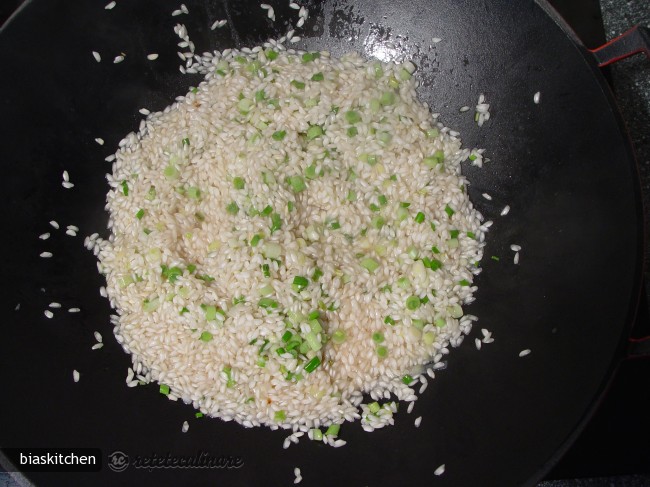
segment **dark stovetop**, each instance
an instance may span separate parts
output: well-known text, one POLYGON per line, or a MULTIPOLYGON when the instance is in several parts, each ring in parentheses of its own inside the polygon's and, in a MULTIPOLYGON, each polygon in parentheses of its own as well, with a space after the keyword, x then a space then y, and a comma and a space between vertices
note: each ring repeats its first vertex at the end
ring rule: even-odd
MULTIPOLYGON (((650 359, 624 361, 594 416, 576 442, 539 487, 639 487, 650 486, 650 359)), ((650 63, 638 58, 617 64, 607 72, 636 150, 646 208, 650 200, 650 63)), ((650 25, 650 0, 549 0, 573 28, 587 47, 592 48, 604 43, 606 39, 622 33, 626 28, 636 23, 650 25)), ((642 299, 639 322, 646 324, 639 327, 639 334, 650 335, 650 316, 647 297, 650 293, 650 288, 642 299)), ((24 0, 0 0, 0 25, 8 16, 24 0)), ((0 487, 13 487, 17 485, 0 468, 0 487)))

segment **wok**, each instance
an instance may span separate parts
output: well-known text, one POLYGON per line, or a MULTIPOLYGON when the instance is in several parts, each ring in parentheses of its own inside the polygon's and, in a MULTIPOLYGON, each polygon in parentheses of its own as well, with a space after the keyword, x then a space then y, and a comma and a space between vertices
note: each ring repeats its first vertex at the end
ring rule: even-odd
MULTIPOLYGON (((482 168, 464 167, 474 205, 494 224, 489 233, 477 299, 468 309, 480 319, 470 337, 447 358, 448 370, 439 372, 410 415, 401 409, 394 426, 367 435, 358 424, 344 424, 340 433, 349 443, 339 450, 305 440, 283 451, 286 432, 243 428, 237 424, 195 417, 192 407, 166 400, 155 385, 128 389, 124 381, 130 360, 112 336, 108 304, 97 291, 102 284, 93 256, 82 247, 82 237, 65 236, 66 225, 78 225, 81 235, 106 232, 104 160, 127 132, 138 129, 140 107, 159 111, 202 79, 179 73, 174 24, 185 23, 198 51, 255 45, 284 33, 297 16, 285 3, 275 6, 277 22, 271 22, 255 1, 186 1, 190 14, 172 18, 176 5, 152 0, 121 2, 112 10, 104 10, 105 1, 31 0, 0 32, 2 119, 2 199, 4 210, 2 321, 0 340, 0 376, 4 385, 0 417, 0 447, 101 447, 105 463, 99 473, 23 473, 22 478, 37 485, 286 485, 294 482, 293 467, 301 467, 304 485, 388 486, 401 485, 499 486, 534 485, 563 454, 590 416, 621 358, 626 354, 640 287, 643 233, 639 183, 633 154, 612 96, 595 59, 544 0, 308 1, 309 16, 295 48, 328 50, 337 55, 353 49, 384 60, 407 56, 418 66, 419 92, 447 125, 460 132, 466 147, 483 147, 491 161, 482 168), (107 467, 108 455, 117 450, 130 456, 200 455, 240 457, 244 464, 236 469, 135 469, 116 472, 107 467), (480 129, 473 121, 473 112, 459 113, 459 107, 474 104, 483 92, 493 117, 480 129), (478 351, 472 343, 482 327, 492 331, 496 341, 478 351), (63 303, 50 320, 42 315, 51 301, 63 303), (105 348, 93 351, 95 329, 104 335, 105 348), (522 245, 520 265, 513 265, 512 243, 522 245), (61 174, 67 169, 75 188, 61 188, 61 174), (209 27, 216 19, 228 19, 228 27, 211 31, 209 27), (432 471, 444 462, 447 471, 438 478, 432 471), (113 65, 113 57, 124 52, 126 61, 113 65), (100 51, 104 60, 97 64, 90 51, 100 51), (152 51, 161 55, 155 63, 145 58, 152 51), (38 257, 43 250, 54 253, 50 260, 38 257), (78 384, 71 379, 75 368, 82 375, 78 384), (180 433, 184 420, 191 424, 188 433, 180 433), (419 429, 412 424, 416 416, 424 418, 419 429), (60 222, 61 230, 50 228, 49 220, 60 222), (532 101, 535 92, 542 92, 539 105, 532 101), (503 206, 510 205, 510 214, 499 216, 503 206), (47 241, 38 238, 44 231, 53 234, 47 241), (520 359, 524 348, 533 352, 520 359), (65 312, 79 306, 81 313, 65 312)), ((617 57, 602 52, 600 62, 617 57)), ((17 469, 5 456, 4 468, 17 469)))

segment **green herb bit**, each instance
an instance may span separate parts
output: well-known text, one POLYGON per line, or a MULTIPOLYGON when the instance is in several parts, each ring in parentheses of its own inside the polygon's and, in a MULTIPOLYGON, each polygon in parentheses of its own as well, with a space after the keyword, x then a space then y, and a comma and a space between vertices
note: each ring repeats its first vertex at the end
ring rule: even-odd
POLYGON ((378 212, 380 211, 380 207, 377 205, 373 203, 372 202, 369 206, 370 210, 374 212, 378 212))
POLYGON ((268 216, 273 212, 273 208, 269 205, 267 205, 262 211, 260 214, 264 216, 268 216))
POLYGON ((395 320, 390 316, 386 316, 383 323, 391 325, 395 325, 395 320))
POLYGON ((316 267, 312 275, 312 279, 313 281, 317 281, 323 276, 323 272, 320 268, 316 267))
POLYGON ((136 213, 135 217, 140 220, 142 219, 145 213, 145 210, 143 209, 138 209, 140 210, 136 213))
POLYGON ((325 433, 325 436, 331 437, 333 438, 338 436, 340 429, 340 425, 338 424, 331 424, 328 428, 325 433))
POLYGON ((420 307, 421 301, 419 297, 415 296, 410 296, 406 301, 406 308, 412 311, 416 310, 420 307))
POLYGON ((304 90, 305 88, 305 83, 297 80, 292 80, 290 83, 291 85, 300 90, 304 90))
POLYGON ((410 202, 400 202, 400 207, 403 208, 409 208, 411 204, 410 202))
POLYGON ((204 342, 209 342, 213 339, 213 335, 209 332, 207 331, 203 331, 200 336, 200 340, 204 342))
POLYGON ((267 97, 266 93, 264 89, 260 90, 255 93, 255 98, 256 102, 259 102, 265 100, 267 97))
POLYGON ((286 414, 284 410, 278 410, 280 411, 276 411, 274 415, 274 420, 277 422, 282 422, 286 420, 286 414))
POLYGON ((263 264, 262 267, 263 274, 266 278, 270 277, 270 269, 269 264, 263 264))
POLYGON ((434 254, 440 254, 440 250, 435 246, 431 246, 433 247, 431 249, 434 254))
POLYGON ((267 309, 272 308, 270 309, 275 309, 279 306, 278 302, 274 300, 271 298, 262 298, 258 301, 258 305, 263 308, 267 309))
POLYGON ((455 212, 448 204, 445 207, 444 211, 446 212, 449 218, 451 218, 455 212))
POLYGON ((183 272, 180 268, 175 266, 170 268, 162 264, 161 269, 162 269, 161 274, 164 277, 170 282, 175 283, 179 276, 182 276, 183 272))
POLYGON ((346 132, 348 137, 352 138, 358 135, 358 130, 356 127, 352 126, 353 127, 349 127, 346 132))
POLYGON ((251 239, 250 244, 251 247, 256 247, 259 243, 263 236, 259 234, 255 234, 251 239))
POLYGON ((345 112, 345 118, 347 122, 347 123, 352 125, 362 121, 362 118, 360 114, 356 111, 350 110, 352 111, 349 111, 345 112))
POLYGON ((388 203, 387 197, 383 194, 378 196, 378 201, 381 206, 386 206, 388 203))
POLYGON ((304 191, 306 188, 306 184, 302 176, 295 175, 297 176, 291 176, 288 178, 288 182, 293 192, 298 193, 304 191))
POLYGON ((382 332, 376 332, 372 334, 372 340, 376 343, 378 344, 383 342, 385 338, 382 332))
POLYGON ((357 201, 357 195, 356 191, 352 190, 350 190, 348 191, 347 200, 351 202, 357 201))
POLYGON ((195 187, 189 187, 187 191, 187 196, 191 198, 196 200, 200 199, 201 196, 201 192, 199 188, 195 187))
POLYGON ((184 138, 183 137, 182 142, 183 147, 189 147, 190 145, 190 139, 188 138, 184 138))
POLYGON ((196 277, 199 279, 204 281, 205 282, 211 282, 215 280, 215 278, 206 274, 202 275, 197 275, 196 277))
POLYGON ((317 125, 312 125, 314 126, 310 126, 308 130, 306 135, 307 135, 308 140, 312 140, 318 137, 323 135, 324 132, 321 126, 317 125))
POLYGON ((235 305, 246 302, 246 300, 244 296, 240 296, 238 297, 234 297, 232 301, 233 305, 235 305))
POLYGON ((335 220, 331 222, 330 221, 329 226, 332 230, 336 230, 341 228, 341 227, 340 223, 336 220, 335 220))
POLYGON ((289 330, 288 330, 282 335, 281 340, 285 343, 289 342, 289 340, 293 337, 293 333, 289 330))
POLYGON ((408 385, 412 383, 413 381, 414 380, 412 376, 408 374, 407 374, 402 377, 402 382, 406 385, 408 385))
POLYGON ((271 224, 270 228, 271 234, 272 234, 276 231, 281 229, 282 225, 282 220, 279 214, 274 212, 271 216, 271 224))
POLYGON ((449 233, 451 239, 456 239, 459 235, 460 231, 455 229, 454 230, 450 230, 449 233))
POLYGON ((476 239, 476 235, 472 232, 467 232, 466 234, 469 238, 474 239, 476 239))
POLYGON ((378 230, 379 230, 383 227, 385 223, 385 219, 381 216, 377 216, 373 217, 370 223, 372 227, 378 230))
POLYGON ((182 315, 189 312, 189 309, 186 307, 182 307, 179 313, 179 315, 183 316, 182 315))
POLYGON ((458 280, 458 284, 462 286, 467 287, 471 285, 471 284, 468 280, 464 279, 463 279, 459 281, 458 280))
POLYGON ((164 176, 169 179, 176 179, 179 177, 180 173, 178 169, 173 165, 169 164, 171 165, 166 166, 163 172, 164 176))
POLYGON ((295 292, 299 292, 303 290, 309 285, 309 281, 306 277, 302 276, 295 276, 293 280, 292 287, 292 288, 295 292))
POLYGON ((418 212, 414 218, 415 221, 419 224, 423 223, 425 219, 425 216, 423 212, 418 212))
POLYGON ((491 259, 498 262, 501 259, 497 256, 493 255, 492 257, 491 255, 491 259))
POLYGON ((386 347, 387 346, 380 345, 378 347, 377 345, 376 351, 377 355, 381 358, 384 358, 388 356, 388 351, 386 347))
POLYGON ((278 131, 277 131, 272 134, 272 138, 277 141, 282 141, 285 137, 286 135, 286 131, 282 130, 278 131))
POLYGON ((375 259, 368 257, 361 259, 360 265, 368 271, 368 272, 373 273, 379 268, 380 264, 375 259))
POLYGON ((195 414, 195 418, 201 418, 205 415, 204 414, 200 412, 196 412, 195 414))
POLYGON ((324 80, 324 76, 322 72, 317 72, 319 73, 315 73, 311 78, 312 81, 322 81, 324 80))
POLYGON ((234 177, 233 180, 233 187, 238 190, 244 189, 245 187, 245 180, 241 177, 234 177))
POLYGON ((395 102, 395 93, 391 91, 387 91, 382 94, 379 100, 381 105, 386 106, 393 105, 395 102))
POLYGON ((162 394, 167 395, 170 393, 170 389, 168 385, 164 384, 160 384, 159 391, 162 394))
POLYGON ((125 180, 121 182, 122 190, 123 193, 125 197, 129 195, 129 189, 128 184, 126 180, 125 180))
POLYGON ((346 339, 346 333, 342 330, 340 329, 335 331, 332 335, 332 340, 335 344, 339 344, 343 343, 346 339))
POLYGON ((226 210, 229 214, 233 215, 237 215, 239 211, 239 207, 236 202, 233 201, 226 206, 226 210))
POLYGON ((274 60, 278 57, 279 53, 276 51, 269 48, 267 48, 264 52, 265 55, 268 60, 274 60))
POLYGON ((321 360, 318 356, 314 356, 309 362, 308 361, 304 367, 304 370, 309 373, 311 373, 321 364, 321 360))
POLYGON ((429 268, 434 271, 438 270, 438 269, 442 268, 443 265, 441 261, 437 259, 431 259, 430 261, 429 268))

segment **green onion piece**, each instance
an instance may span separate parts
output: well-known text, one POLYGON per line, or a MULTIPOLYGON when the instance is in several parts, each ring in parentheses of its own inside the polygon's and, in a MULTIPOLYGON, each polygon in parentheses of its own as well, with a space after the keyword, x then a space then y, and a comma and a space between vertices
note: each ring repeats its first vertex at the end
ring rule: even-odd
POLYGON ((402 208, 406 208, 410 207, 411 203, 409 202, 400 202, 400 207, 402 208))
POLYGON ((407 219, 409 215, 409 213, 407 209, 403 207, 399 207, 397 210, 396 215, 398 221, 403 221, 407 219))
POLYGON ((429 268, 434 271, 440 269, 443 265, 441 261, 437 259, 431 259, 430 263, 429 268))
POLYGON ((421 303, 420 298, 416 296, 410 296, 406 301, 406 305, 407 309, 413 311, 419 308, 419 307, 421 303))
POLYGON ((263 308, 270 308, 274 309, 278 307, 279 305, 276 301, 270 298, 266 297, 262 298, 258 301, 258 305, 263 308))
POLYGON ((316 428, 311 430, 312 432, 312 437, 314 441, 322 441, 323 437, 323 435, 320 429, 318 428, 316 428))
POLYGON ((294 80, 292 80, 290 84, 296 88, 302 90, 304 90, 305 86, 305 83, 300 81, 294 80))
POLYGON ((146 195, 145 194, 145 199, 149 200, 150 201, 156 198, 156 190, 154 186, 150 186, 150 187, 146 195))
POLYGON ((295 175, 297 176, 290 176, 288 179, 289 184, 294 192, 297 193, 304 191, 306 188, 306 184, 302 176, 295 175))
POLYGON ((347 197, 347 200, 351 202, 357 201, 357 195, 356 191, 352 190, 349 190, 347 197))
POLYGON ((216 306, 212 305, 208 305, 202 304, 201 307, 205 313, 205 317, 207 321, 213 321, 217 319, 217 310, 216 306))
POLYGON ((493 256, 495 255, 491 256, 491 259, 498 262, 501 259, 497 256, 493 256))
POLYGON ((323 128, 317 125, 312 125, 314 126, 310 126, 306 134, 308 139, 311 140, 323 135, 323 128))
POLYGON ((358 136, 358 130, 356 127, 352 126, 353 127, 349 127, 346 132, 348 137, 355 137, 357 134, 358 136))
POLYGON ((125 196, 128 196, 129 192, 128 182, 125 180, 121 182, 122 190, 122 191, 125 196))
POLYGON ((399 86, 399 81, 393 76, 391 76, 388 83, 391 88, 398 88, 399 86))
POLYGON ((255 93, 255 100, 258 102, 263 101, 267 97, 266 93, 264 89, 260 90, 255 93))
POLYGON ((270 230, 272 235, 275 231, 276 231, 281 229, 282 225, 282 220, 279 214, 274 212, 271 216, 271 225, 270 230))
POLYGON ((425 344, 430 346, 434 343, 436 335, 432 332, 424 332, 422 336, 423 341, 425 344))
POLYGON ((384 131, 380 131, 382 132, 378 132, 377 137, 380 142, 385 145, 390 143, 392 140, 392 134, 388 132, 384 131))
POLYGON ((289 201, 288 200, 287 205, 288 212, 292 212, 294 210, 295 206, 294 202, 293 201, 289 201))
POLYGON ((292 287, 292 288, 295 292, 299 292, 306 288, 309 284, 309 280, 305 277, 301 276, 295 276, 293 280, 292 287))
POLYGON ((303 63, 307 63, 312 61, 314 60, 314 56, 313 53, 312 53, 307 52, 302 55, 301 59, 303 63))
POLYGON ((272 134, 272 138, 277 141, 281 141, 285 138, 286 134, 286 131, 282 130, 281 131, 277 131, 272 134))
POLYGON ((145 213, 145 210, 143 209, 139 209, 139 210, 135 215, 137 219, 141 220, 143 217, 145 213))
POLYGON ((263 183, 268 185, 270 186, 275 184, 276 182, 275 175, 274 177, 273 173, 267 171, 263 171, 261 174, 263 183))
POLYGON ((380 358, 384 358, 387 357, 388 353, 388 351, 386 347, 382 345, 380 345, 376 348, 376 352, 377 354, 380 358))
POLYGON ((405 81, 409 80, 412 76, 412 75, 407 69, 403 68, 402 68, 399 73, 399 76, 400 80, 405 81))
POLYGON ((274 288, 270 284, 266 284, 259 290, 259 294, 262 296, 268 296, 274 293, 275 292, 274 288))
POLYGON ((246 188, 245 187, 245 180, 241 177, 237 177, 233 178, 233 187, 238 190, 246 188))
POLYGON ((458 285, 459 284, 466 287, 471 285, 471 284, 468 280, 464 279, 463 279, 459 281, 458 280, 458 285))
POLYGON ((426 131, 426 134, 428 138, 434 138, 439 136, 439 130, 436 128, 431 128, 426 131))
POLYGON ((378 196, 378 202, 379 202, 381 206, 386 206, 388 203, 388 201, 385 195, 384 196, 383 194, 378 196))
POLYGON ((276 243, 272 242, 268 242, 264 244, 262 251, 265 257, 271 259, 279 259, 282 253, 282 249, 280 245, 276 243))
POLYGON ((304 366, 304 370, 309 373, 311 373, 321 364, 321 360, 316 356, 315 356, 304 366))
POLYGON ((186 138, 182 139, 182 145, 185 147, 189 147, 190 145, 190 140, 189 138, 186 138))
POLYGON ((330 222, 329 227, 334 230, 340 229, 341 227, 340 223, 336 220, 330 222))
POLYGON ((161 266, 162 270, 161 274, 170 282, 175 283, 179 276, 182 276, 183 272, 180 268, 176 266, 169 268, 165 265, 161 266))
POLYGON ((421 330, 424 328, 425 324, 424 320, 420 319, 412 319, 412 324, 416 329, 421 330))
POLYGON ((287 330, 282 336, 282 341, 286 343, 292 338, 293 334, 291 331, 287 330))
POLYGON ((423 212, 418 212, 414 218, 415 221, 419 224, 423 223, 425 219, 425 216, 423 212))
POLYGON ((448 311, 452 317, 457 319, 463 316, 463 311, 461 306, 457 304, 454 305, 448 308, 448 311))
POLYGON ((189 310, 187 307, 183 307, 183 309, 182 307, 179 313, 180 316, 181 314, 181 316, 186 313, 190 311, 189 310))
POLYGON ((367 158, 367 163, 372 166, 376 165, 378 161, 377 156, 375 155, 368 155, 367 158))
POLYGON ((417 259, 417 258, 419 254, 418 250, 415 246, 411 245, 406 249, 408 254, 410 258, 414 260, 417 259))
POLYGON ((315 73, 311 78, 312 81, 322 81, 324 80, 324 76, 322 72, 317 72, 319 73, 315 73))
POLYGON ((331 424, 328 428, 325 433, 325 436, 332 437, 337 437, 339 433, 340 429, 340 425, 338 424, 331 424))
POLYGON ((372 414, 377 414, 381 408, 381 407, 377 401, 371 403, 367 405, 369 410, 372 414))
MULTIPOLYGON (((423 305, 428 303, 429 301, 429 300, 428 296, 423 296, 425 297, 421 298, 421 304, 423 305)), ((434 291, 433 291, 434 293, 436 292, 434 291)))
POLYGON ((370 210, 374 212, 378 212, 380 211, 380 207, 377 205, 373 203, 372 202, 369 206, 370 210))
POLYGON ((384 72, 382 66, 380 62, 377 62, 373 63, 373 69, 375 78, 377 79, 381 78, 384 74, 384 72))
POLYGON ((361 116, 357 111, 351 111, 353 110, 345 112, 345 118, 348 124, 355 124, 362 121, 362 117, 361 116))
POLYGON ((469 238, 474 239, 476 239, 476 235, 472 232, 467 232, 466 234, 469 238))
POLYGON ((238 101, 237 108, 238 110, 241 114, 246 115, 250 111, 254 104, 255 103, 251 100, 245 98, 238 101))
POLYGON ((383 333, 379 332, 376 332, 372 334, 372 340, 376 343, 378 344, 383 342, 385 338, 384 337, 383 333))
POLYGON ((395 325, 395 320, 390 316, 386 316, 383 323, 391 325, 395 325))
POLYGON ((173 165, 168 165, 164 170, 163 172, 165 177, 169 179, 176 179, 179 177, 180 173, 178 169, 173 165))
POLYGON ((436 224, 433 222, 432 221, 430 225, 432 230, 433 231, 435 232, 436 230, 436 224))
POLYGON ((207 331, 203 331, 200 336, 200 340, 205 342, 209 342, 213 339, 213 335, 209 332, 207 331))
POLYGON ((282 422, 286 420, 286 414, 284 410, 278 410, 280 411, 276 411, 274 415, 274 420, 277 422, 282 422))
POLYGON ((204 416, 204 414, 200 412, 196 412, 195 414, 195 418, 200 418, 204 416))
POLYGON ((167 395, 170 393, 170 389, 168 385, 164 384, 160 384, 159 391, 162 394, 167 395))
POLYGON ((251 247, 256 247, 259 243, 259 242, 262 238, 263 237, 259 234, 257 234, 253 236, 250 242, 251 247))
POLYGON ((233 201, 226 206, 226 210, 229 214, 233 215, 237 215, 239 211, 239 207, 236 202, 233 201))
POLYGON ((268 60, 275 60, 278 56, 279 55, 278 52, 269 48, 267 48, 264 52, 265 55, 268 60))
POLYGON ((451 219, 452 216, 455 212, 448 204, 445 206, 445 210, 444 210, 451 219))
POLYGON ((397 284, 400 288, 405 289, 410 285, 410 282, 408 278, 406 277, 402 277, 397 280, 397 284))
POLYGON ((305 170, 305 176, 306 178, 311 180, 316 179, 317 175, 316 170, 316 166, 314 162, 312 165, 308 166, 305 170))
POLYGON ((315 311, 310 312, 308 316, 308 320, 315 320, 320 318, 320 312, 317 310, 313 310, 315 311))
POLYGON ((402 382, 406 385, 408 385, 414 381, 413 377, 407 374, 402 377, 402 382))
POLYGON ((460 231, 455 229, 449 231, 450 238, 455 239, 459 236, 460 231))
POLYGON ((273 208, 269 205, 268 205, 262 210, 261 215, 265 216, 269 216, 273 211, 273 208))
POLYGON ((363 259, 362 259, 360 263, 360 265, 368 271, 368 272, 373 273, 379 268, 380 264, 375 260, 371 258, 367 257, 363 259))
POLYGON ((215 278, 206 274, 204 275, 197 275, 196 277, 199 279, 204 281, 205 282, 211 282, 215 280, 215 278))
POLYGON ((321 343, 318 339, 316 333, 312 331, 306 333, 304 337, 306 342, 307 342, 311 350, 316 351, 320 350, 322 348, 322 344, 321 343))
POLYGON ((312 276, 312 280, 314 281, 318 281, 323 275, 323 273, 321 269, 317 267, 314 271, 312 276))
POLYGON ((234 297, 232 301, 233 305, 235 305, 246 302, 246 300, 244 296, 240 296, 238 297, 234 297))
POLYGON ((468 158, 469 158, 470 161, 473 161, 477 159, 477 155, 475 154, 470 154, 468 158))
POLYGON ((346 339, 346 333, 342 330, 340 329, 335 331, 332 335, 332 340, 335 344, 339 344, 343 343, 346 339))
POLYGON ((263 264, 262 267, 264 277, 270 277, 270 269, 268 264, 263 264))
POLYGON ((440 251, 436 246, 432 246, 432 248, 431 249, 434 254, 439 254, 440 252, 440 251))
POLYGON ((391 91, 387 91, 389 92, 384 92, 381 96, 379 100, 381 105, 386 106, 393 105, 395 102, 395 93, 391 91))
POLYGON ((201 196, 201 192, 199 188, 195 187, 192 187, 188 188, 187 193, 186 193, 190 198, 198 200, 201 196))
POLYGON ((382 228, 383 227, 385 223, 385 219, 381 216, 376 216, 372 218, 371 222, 371 226, 376 229, 378 230, 382 228))

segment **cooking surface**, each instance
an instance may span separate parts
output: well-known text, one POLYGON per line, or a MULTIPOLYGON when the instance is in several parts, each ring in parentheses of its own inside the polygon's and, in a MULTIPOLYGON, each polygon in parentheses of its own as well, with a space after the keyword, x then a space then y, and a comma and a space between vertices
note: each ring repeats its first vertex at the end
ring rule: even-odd
MULTIPOLYGON (((596 477, 609 477, 601 480, 552 480, 542 483, 543 487, 587 486, 592 487, 610 485, 629 487, 633 486, 650 485, 650 478, 637 475, 650 471, 650 447, 647 441, 631 441, 635 438, 648 438, 650 434, 650 387, 647 382, 650 375, 650 360, 637 360, 623 365, 600 409, 573 448, 551 473, 548 479, 568 479, 596 477)), ((618 99, 638 154, 646 204, 650 199, 650 64, 637 57, 614 66, 611 73, 618 99)), ((565 17, 588 47, 599 45, 605 37, 603 31, 597 2, 589 0, 558 0, 552 2, 565 17)), ((646 1, 629 2, 622 0, 602 0, 607 37, 615 36, 634 23, 650 24, 650 6, 646 1)), ((0 472, 0 487, 4 479, 0 472)))

